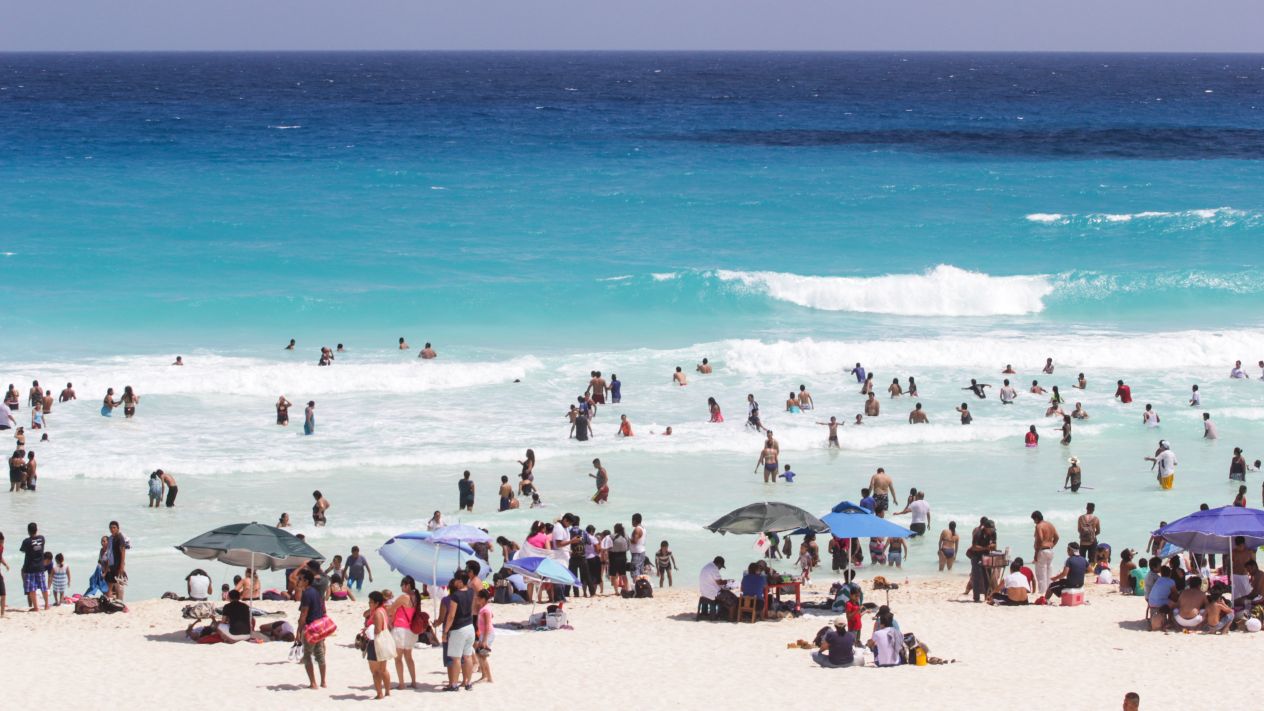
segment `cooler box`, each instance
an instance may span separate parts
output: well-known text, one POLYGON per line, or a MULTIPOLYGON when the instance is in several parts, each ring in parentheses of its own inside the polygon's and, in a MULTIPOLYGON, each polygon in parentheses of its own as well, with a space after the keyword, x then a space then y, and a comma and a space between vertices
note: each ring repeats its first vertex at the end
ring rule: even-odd
POLYGON ((1060 602, 1061 606, 1077 606, 1084 604, 1084 593, 1082 589, 1067 589, 1062 592, 1060 602))

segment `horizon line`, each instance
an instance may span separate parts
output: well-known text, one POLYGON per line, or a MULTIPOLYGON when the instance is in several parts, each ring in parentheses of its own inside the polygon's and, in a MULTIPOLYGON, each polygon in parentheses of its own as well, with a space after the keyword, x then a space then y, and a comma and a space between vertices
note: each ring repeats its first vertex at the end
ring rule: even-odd
POLYGON ((282 48, 278 49, 54 49, 0 50, 0 56, 43 54, 303 54, 319 53, 328 54, 583 54, 861 54, 1014 55, 1120 55, 1227 56, 1264 56, 1264 50, 1041 50, 969 49, 644 49, 628 48, 606 49, 517 49, 510 48, 412 49, 379 48, 375 49, 347 49, 282 48))

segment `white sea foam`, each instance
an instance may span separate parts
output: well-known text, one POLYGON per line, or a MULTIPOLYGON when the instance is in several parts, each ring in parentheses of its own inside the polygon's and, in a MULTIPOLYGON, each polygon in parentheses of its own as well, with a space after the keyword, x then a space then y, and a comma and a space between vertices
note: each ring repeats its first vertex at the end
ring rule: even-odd
POLYGON ((654 281, 660 282, 678 279, 680 275, 678 272, 669 272, 667 273, 652 273, 651 275, 654 281))
POLYGON ((1083 214, 1033 213, 1025 215, 1025 220, 1043 224, 1067 225, 1072 224, 1092 225, 1126 223, 1134 221, 1170 222, 1175 225, 1184 226, 1206 224, 1232 225, 1244 220, 1256 222, 1264 218, 1264 214, 1226 207, 1173 211, 1163 211, 1155 210, 1130 213, 1089 213, 1083 214))
POLYGON ((873 277, 825 277, 773 272, 716 271, 717 278, 766 294, 772 298, 807 307, 822 310, 917 316, 967 316, 1018 315, 1038 313, 1044 309, 1044 299, 1055 290, 1050 278, 1042 275, 998 276, 964 270, 950 265, 940 265, 922 274, 902 274, 873 277))
POLYGON ((768 342, 732 339, 708 350, 719 354, 726 367, 747 375, 836 373, 847 364, 861 361, 870 367, 904 365, 944 368, 983 367, 990 371, 1006 363, 1041 363, 1050 356, 1064 368, 1164 371, 1183 368, 1227 368, 1236 360, 1264 353, 1264 330, 1241 330, 1233 331, 1185 331, 1144 334, 1097 333, 1076 335, 1001 333, 989 335, 849 341, 819 341, 811 339, 768 342))
POLYGON ((298 129, 303 127, 300 125, 269 125, 268 128, 273 129, 279 130, 283 130, 298 129))

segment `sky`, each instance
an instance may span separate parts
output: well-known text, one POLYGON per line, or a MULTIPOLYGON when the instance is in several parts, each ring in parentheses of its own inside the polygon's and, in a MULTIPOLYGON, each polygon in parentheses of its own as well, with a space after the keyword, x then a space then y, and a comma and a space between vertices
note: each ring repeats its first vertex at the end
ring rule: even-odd
POLYGON ((39 0, 9 3, 0 22, 0 51, 314 50, 808 50, 1264 52, 1264 0, 372 0, 39 0))

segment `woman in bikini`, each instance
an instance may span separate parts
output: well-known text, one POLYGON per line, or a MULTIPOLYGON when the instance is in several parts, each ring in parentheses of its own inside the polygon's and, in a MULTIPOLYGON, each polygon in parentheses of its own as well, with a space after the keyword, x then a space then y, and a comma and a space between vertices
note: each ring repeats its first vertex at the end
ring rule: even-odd
POLYGON ((941 532, 938 551, 939 567, 940 572, 946 570, 951 571, 955 560, 959 543, 959 536, 956 532, 956 526, 955 521, 950 521, 947 529, 941 532))
POLYGON ((130 418, 134 416, 137 403, 139 402, 139 396, 134 393, 133 389, 130 385, 124 387, 124 392, 121 399, 124 409, 125 418, 130 418))

